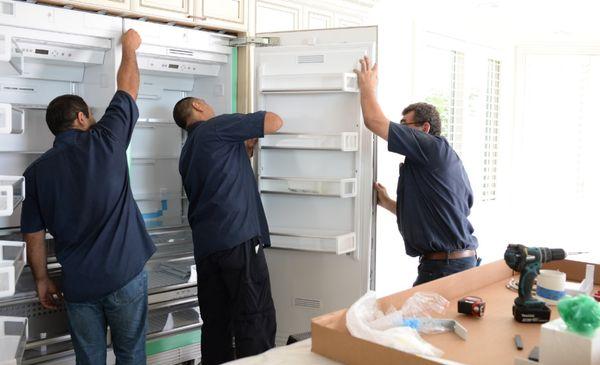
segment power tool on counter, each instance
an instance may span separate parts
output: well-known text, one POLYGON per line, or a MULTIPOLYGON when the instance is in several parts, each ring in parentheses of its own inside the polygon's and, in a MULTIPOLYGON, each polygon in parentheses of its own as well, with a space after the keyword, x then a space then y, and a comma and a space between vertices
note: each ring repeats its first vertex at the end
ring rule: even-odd
POLYGON ((538 247, 527 247, 523 245, 519 245, 509 244, 505 252, 504 259, 508 266, 513 270, 520 273, 518 292, 518 297, 515 299, 513 307, 513 316, 518 322, 529 323, 544 323, 549 321, 551 312, 550 308, 543 302, 532 298, 532 289, 535 279, 539 273, 540 268, 543 263, 558 260, 563 260, 566 256, 566 252, 562 249, 554 249, 538 247))

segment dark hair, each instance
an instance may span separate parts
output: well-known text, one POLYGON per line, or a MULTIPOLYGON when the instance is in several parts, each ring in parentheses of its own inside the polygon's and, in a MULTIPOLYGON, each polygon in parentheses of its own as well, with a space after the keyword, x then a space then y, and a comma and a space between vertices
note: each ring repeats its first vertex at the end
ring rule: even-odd
POLYGON ((175 105, 173 109, 173 117, 176 124, 182 129, 186 129, 188 120, 192 113, 192 102, 196 99, 193 97, 187 97, 178 101, 175 105))
POLYGON ((85 116, 89 118, 89 109, 87 103, 79 96, 70 94, 66 94, 57 97, 50 102, 46 110, 46 122, 51 132, 55 135, 61 132, 71 129, 77 117, 79 112, 83 112, 85 116))
POLYGON ((414 112, 414 120, 416 123, 423 124, 427 121, 431 127, 429 133, 438 137, 441 133, 441 121, 439 113, 434 105, 423 102, 418 102, 420 103, 415 103, 408 106, 402 111, 402 115, 404 116, 410 112, 414 112))

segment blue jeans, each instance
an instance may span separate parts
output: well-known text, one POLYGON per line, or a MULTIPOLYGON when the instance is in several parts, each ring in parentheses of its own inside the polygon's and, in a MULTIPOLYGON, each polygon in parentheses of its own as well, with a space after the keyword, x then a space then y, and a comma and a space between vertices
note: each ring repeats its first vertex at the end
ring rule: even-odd
POLYGON ((146 364, 145 342, 147 323, 147 274, 145 269, 123 287, 95 301, 77 303, 67 302, 66 305, 71 336, 75 351, 77 365, 105 365, 107 353, 107 325, 110 326, 113 349, 116 357, 116 364, 123 365, 146 364))
POLYGON ((413 285, 415 286, 463 271, 477 266, 478 262, 477 257, 473 256, 474 257, 469 257, 457 259, 443 260, 432 260, 422 259, 419 265, 417 278, 413 285))

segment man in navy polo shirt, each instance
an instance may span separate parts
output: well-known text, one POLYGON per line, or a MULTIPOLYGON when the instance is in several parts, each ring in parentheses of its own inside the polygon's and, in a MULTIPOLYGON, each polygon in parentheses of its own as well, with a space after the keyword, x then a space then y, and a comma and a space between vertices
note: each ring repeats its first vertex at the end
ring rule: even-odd
POLYGON ((27 246, 28 261, 35 279, 40 303, 47 308, 56 308, 64 293, 71 336, 78 364, 105 364, 107 348, 106 338, 107 324, 111 329, 113 347, 118 364, 146 364, 145 339, 147 316, 147 278, 143 266, 156 249, 146 231, 141 214, 132 196, 129 179, 126 152, 139 113, 135 102, 139 86, 139 74, 135 52, 142 41, 136 31, 130 30, 122 36, 122 60, 117 76, 117 91, 101 119, 96 123, 86 103, 77 95, 62 95, 51 101, 46 111, 46 123, 55 137, 54 146, 28 167, 24 174, 27 184, 27 196, 23 204, 21 226, 27 246), (57 258, 62 267, 62 293, 47 273, 45 237, 46 229, 54 238, 57 258))
POLYGON ((179 169, 189 202, 188 219, 193 233, 194 251, 197 268, 198 298, 203 323, 201 341, 202 364, 207 365, 223 363, 234 359, 261 353, 274 346, 276 327, 275 311, 270 289, 269 275, 263 248, 270 246, 269 231, 250 160, 256 139, 279 130, 284 122, 277 115, 269 112, 259 112, 248 114, 228 114, 216 116, 210 105, 198 98, 189 97, 181 100, 174 107, 173 116, 176 123, 189 134, 181 153, 179 169))
POLYGON ((440 137, 441 125, 439 114, 434 106, 426 103, 411 104, 403 110, 403 118, 400 124, 390 122, 381 109, 377 101, 375 92, 377 84, 377 65, 371 67, 369 58, 360 59, 361 70, 355 70, 358 76, 361 95, 361 103, 365 126, 378 136, 388 141, 389 151, 404 155, 406 160, 401 164, 397 189, 397 202, 389 197, 385 188, 380 184, 374 184, 378 194, 378 204, 397 216, 398 229, 403 237, 407 254, 413 257, 421 257, 415 286, 474 267, 479 263, 476 254, 478 242, 473 234, 474 230, 468 219, 473 202, 473 196, 468 177, 460 159, 444 137, 440 137))

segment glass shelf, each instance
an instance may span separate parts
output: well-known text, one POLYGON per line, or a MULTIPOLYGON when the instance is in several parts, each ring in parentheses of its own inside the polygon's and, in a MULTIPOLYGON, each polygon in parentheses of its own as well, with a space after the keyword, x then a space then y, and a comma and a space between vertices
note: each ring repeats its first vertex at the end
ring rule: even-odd
POLYGON ((356 249, 356 236, 354 232, 345 232, 320 230, 290 229, 279 228, 273 227, 270 232, 271 244, 273 248, 287 249, 304 251, 323 252, 333 253, 339 255, 355 251, 356 249))
POLYGON ((136 123, 136 127, 143 128, 169 127, 178 127, 176 123, 174 121, 165 119, 155 118, 139 118, 136 123))
POLYGON ((346 198, 356 197, 356 178, 343 178, 339 179, 323 178, 276 177, 261 176, 259 184, 261 193, 273 193, 286 194, 307 195, 324 196, 346 198))
POLYGON ((358 133, 354 132, 346 132, 339 134, 331 134, 325 135, 307 134, 281 133, 270 135, 266 135, 260 142, 261 149, 289 149, 322 150, 329 150, 349 152, 354 152, 358 150, 358 133))
POLYGON ((25 179, 21 176, 0 176, 0 216, 9 216, 13 214, 14 210, 25 198, 25 179))

